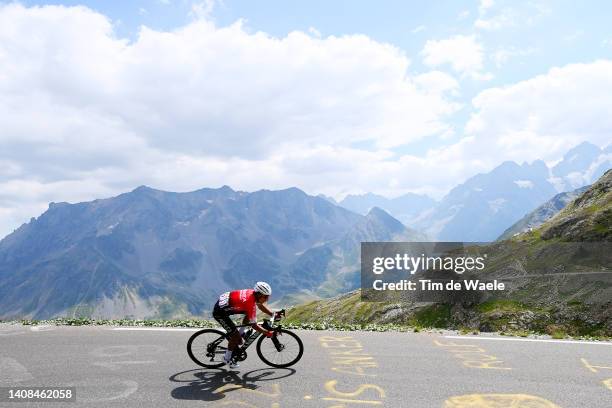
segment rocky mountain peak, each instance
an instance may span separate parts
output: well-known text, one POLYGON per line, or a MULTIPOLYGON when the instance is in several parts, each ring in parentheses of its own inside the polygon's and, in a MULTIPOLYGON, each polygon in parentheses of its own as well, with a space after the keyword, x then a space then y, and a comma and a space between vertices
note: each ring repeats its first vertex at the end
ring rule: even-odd
POLYGON ((610 169, 594 184, 550 220, 541 227, 542 238, 547 239, 558 238, 564 241, 576 242, 581 241, 612 241, 612 169, 610 169))

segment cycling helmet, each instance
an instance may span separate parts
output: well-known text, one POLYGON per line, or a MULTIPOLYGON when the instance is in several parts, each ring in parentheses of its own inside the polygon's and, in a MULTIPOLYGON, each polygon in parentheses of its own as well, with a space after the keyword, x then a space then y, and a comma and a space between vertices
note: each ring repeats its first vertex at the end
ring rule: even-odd
POLYGON ((272 290, 269 284, 265 282, 260 281, 259 283, 258 281, 254 287, 254 291, 264 295, 271 295, 272 291, 272 290))

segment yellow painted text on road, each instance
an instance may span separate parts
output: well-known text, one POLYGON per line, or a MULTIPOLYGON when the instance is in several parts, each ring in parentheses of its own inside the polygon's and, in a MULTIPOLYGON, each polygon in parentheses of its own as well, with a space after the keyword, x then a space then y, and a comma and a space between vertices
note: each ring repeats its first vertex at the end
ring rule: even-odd
MULTIPOLYGON (((582 358, 580 359, 584 366, 588 369, 593 373, 606 372, 606 370, 612 370, 612 366, 598 365, 592 364, 585 359, 586 358, 582 358)), ((612 377, 603 380, 602 383, 608 390, 612 391, 612 377)))
POLYGON ((324 336, 319 338, 321 346, 328 349, 328 353, 331 359, 332 366, 332 370, 339 373, 360 376, 376 377, 371 371, 379 366, 373 357, 364 350, 363 346, 360 342, 349 336, 336 337, 330 336, 324 336))
POLYGON ((385 391, 379 386, 372 384, 361 384, 354 392, 343 392, 336 389, 338 382, 337 380, 330 380, 325 385, 325 389, 331 396, 322 398, 322 400, 345 403, 351 403, 375 405, 381 405, 382 403, 381 399, 385 398, 385 391), (372 390, 377 394, 376 398, 362 399, 361 394, 365 393, 368 390, 372 390))
MULTIPOLYGON (((349 336, 336 337, 332 336, 324 336, 319 338, 321 346, 327 350, 332 365, 331 370, 336 373, 362 377, 375 377, 374 369, 378 367, 374 357, 367 353, 359 341, 349 336)), ((377 385, 368 383, 355 386, 351 389, 346 389, 347 385, 338 387, 340 380, 329 380, 324 384, 325 394, 321 399, 327 404, 334 404, 328 408, 345 408, 353 406, 381 406, 385 397, 385 392, 383 388, 377 385)))
POLYGON ((594 373, 600 372, 598 371, 603 370, 612 370, 612 367, 608 366, 594 365, 589 363, 586 359, 582 358, 581 357, 581 362, 591 371, 594 373))
POLYGON ((439 347, 441 347, 452 354, 461 361, 464 366, 471 368, 487 369, 506 370, 511 370, 512 368, 505 365, 504 361, 499 359, 495 356, 488 354, 486 350, 476 345, 462 343, 446 342, 441 342, 437 340, 434 340, 434 344, 439 347))
POLYGON ((445 401, 444 408, 559 408, 559 406, 543 398, 526 394, 469 394, 471 395, 454 396, 445 401))

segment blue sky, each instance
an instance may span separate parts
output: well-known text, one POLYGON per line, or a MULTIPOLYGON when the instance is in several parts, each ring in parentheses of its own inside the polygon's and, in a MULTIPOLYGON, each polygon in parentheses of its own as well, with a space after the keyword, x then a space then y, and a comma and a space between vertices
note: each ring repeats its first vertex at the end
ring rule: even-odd
POLYGON ((143 184, 175 192, 226 185, 247 191, 297 186, 312 194, 324 193, 339 199, 350 193, 374 192, 392 197, 411 191, 440 198, 453 187, 480 172, 487 172, 505 160, 557 162, 568 149, 585 140, 605 148, 612 135, 612 30, 609 26, 612 3, 603 1, 582 2, 535 0, 519 2, 493 0, 417 2, 397 1, 231 1, 143 0, 129 1, 0 2, 0 127, 0 236, 43 211, 50 201, 80 201, 115 195, 143 184))

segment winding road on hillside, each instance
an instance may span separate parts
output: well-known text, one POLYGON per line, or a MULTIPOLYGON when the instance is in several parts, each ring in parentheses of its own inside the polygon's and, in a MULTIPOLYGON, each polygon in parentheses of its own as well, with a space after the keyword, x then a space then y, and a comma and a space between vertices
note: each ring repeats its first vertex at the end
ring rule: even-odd
POLYGON ((247 360, 237 369, 204 369, 194 364, 186 354, 185 344, 194 330, 142 328, 29 326, 0 324, 0 387, 76 387, 77 401, 73 403, 27 402, 0 402, 1 407, 200 407, 293 408, 410 407, 483 408, 612 407, 612 343, 473 336, 457 336, 450 333, 424 333, 309 331, 296 331, 304 341, 305 353, 302 361, 288 369, 273 369, 263 364, 252 349, 247 360))

